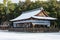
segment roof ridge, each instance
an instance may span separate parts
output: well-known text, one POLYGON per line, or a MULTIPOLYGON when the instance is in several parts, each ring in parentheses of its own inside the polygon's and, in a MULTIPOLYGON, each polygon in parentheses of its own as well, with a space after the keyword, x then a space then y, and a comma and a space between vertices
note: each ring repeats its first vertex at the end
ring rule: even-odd
POLYGON ((22 14, 25 13, 34 11, 39 10, 41 9, 39 8, 35 9, 33 9, 28 11, 22 12, 22 14))

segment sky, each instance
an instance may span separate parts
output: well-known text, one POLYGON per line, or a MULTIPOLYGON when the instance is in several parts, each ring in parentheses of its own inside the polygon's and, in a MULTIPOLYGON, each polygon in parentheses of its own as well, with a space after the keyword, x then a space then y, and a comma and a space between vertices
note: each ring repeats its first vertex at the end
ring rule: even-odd
MULTIPOLYGON (((14 3, 18 3, 19 1, 20 0, 10 0, 14 3)), ((3 0, 0 0, 0 3, 3 3, 3 0)), ((25 1, 26 0, 22 0, 20 1, 25 1)), ((32 0, 30 1, 34 1, 36 0, 32 0)))
MULTIPOLYGON (((18 3, 19 1, 20 0, 10 0, 14 3, 18 3)), ((3 0, 0 0, 0 3, 3 3, 3 0)), ((26 0, 22 0, 20 1, 25 1, 26 0)), ((34 1, 36 0, 31 0, 34 1)), ((45 1, 47 0, 42 0, 45 1)))
MULTIPOLYGON (((14 3, 18 3, 20 1, 18 0, 10 0, 14 3)), ((3 0, 0 0, 0 3, 3 3, 3 0)))

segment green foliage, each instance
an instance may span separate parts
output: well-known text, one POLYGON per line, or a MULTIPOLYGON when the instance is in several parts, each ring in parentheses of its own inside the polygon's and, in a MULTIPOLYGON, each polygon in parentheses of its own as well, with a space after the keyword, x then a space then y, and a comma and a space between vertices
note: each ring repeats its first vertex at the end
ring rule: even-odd
POLYGON ((8 0, 3 0, 3 4, 6 5, 7 1, 8 0))

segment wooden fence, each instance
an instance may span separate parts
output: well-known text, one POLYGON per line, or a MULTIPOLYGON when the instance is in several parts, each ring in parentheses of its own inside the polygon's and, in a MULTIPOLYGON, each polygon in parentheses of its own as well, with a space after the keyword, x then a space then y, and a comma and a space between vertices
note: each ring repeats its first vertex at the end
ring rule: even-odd
POLYGON ((9 28, 9 26, 7 25, 0 25, 0 30, 8 30, 9 28))
POLYGON ((9 31, 13 31, 20 32, 58 32, 59 31, 58 28, 51 28, 53 29, 47 28, 9 28, 9 31))

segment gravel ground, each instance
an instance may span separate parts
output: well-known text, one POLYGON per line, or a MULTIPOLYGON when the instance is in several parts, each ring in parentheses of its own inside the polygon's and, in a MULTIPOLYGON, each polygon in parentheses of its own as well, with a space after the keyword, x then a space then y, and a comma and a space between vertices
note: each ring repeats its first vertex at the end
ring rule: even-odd
POLYGON ((0 40, 60 40, 60 32, 52 33, 31 33, 19 32, 9 32, 6 30, 4 31, 0 30, 0 40))

